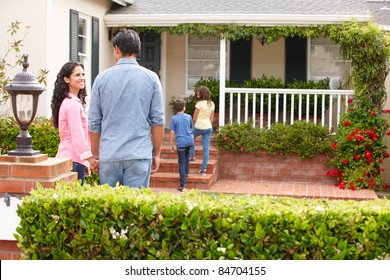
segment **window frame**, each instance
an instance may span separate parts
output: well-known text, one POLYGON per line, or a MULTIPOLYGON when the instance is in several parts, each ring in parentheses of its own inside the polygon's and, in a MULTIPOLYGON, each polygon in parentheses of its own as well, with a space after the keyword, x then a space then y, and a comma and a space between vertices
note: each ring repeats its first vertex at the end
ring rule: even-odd
MULTIPOLYGON (((336 43, 332 41, 328 38, 315 38, 319 40, 324 40, 324 44, 313 44, 312 38, 308 38, 308 42, 307 46, 308 48, 307 53, 308 57, 307 62, 307 79, 316 81, 320 79, 330 78, 330 89, 338 89, 339 82, 344 83, 347 78, 346 75, 351 75, 352 72, 351 61, 347 60, 340 56, 339 57, 340 52, 340 46, 336 43), (322 48, 331 47, 338 47, 338 53, 333 52, 333 54, 328 55, 328 59, 316 59, 319 61, 326 61, 330 63, 343 63, 345 71, 342 71, 342 73, 336 73, 333 75, 328 75, 319 73, 318 75, 313 74, 312 64, 314 60, 312 54, 312 47, 324 47, 322 48), (332 56, 340 58, 338 59, 332 57, 332 56)), ((335 72, 335 65, 331 65, 333 66, 329 71, 335 72)))
MULTIPOLYGON (((85 77, 86 81, 92 81, 91 76, 91 71, 92 67, 91 63, 92 51, 92 41, 91 34, 92 32, 91 17, 87 16, 83 14, 79 14, 79 20, 78 22, 79 26, 82 21, 85 21, 84 30, 86 34, 82 34, 78 31, 78 38, 79 42, 84 40, 85 50, 84 54, 82 51, 83 50, 83 46, 79 43, 78 44, 78 61, 84 65, 85 77)), ((87 87, 87 92, 91 92, 91 82, 87 82, 89 83, 86 83, 87 87)))
POLYGON ((70 12, 70 51, 69 60, 76 60, 83 64, 84 66, 86 80, 87 92, 91 92, 92 85, 94 80, 99 72, 99 19, 95 17, 87 15, 71 9, 70 12), (80 34, 80 29, 79 29, 81 20, 85 22, 84 26, 85 34, 80 34), (81 52, 83 49, 80 43, 80 38, 85 41, 85 48, 84 52, 81 52))
POLYGON ((194 94, 194 89, 189 89, 189 81, 190 77, 199 77, 195 83, 203 77, 201 72, 198 74, 189 74, 190 68, 190 62, 200 62, 198 63, 207 62, 214 62, 217 68, 214 75, 209 75, 205 78, 213 77, 219 81, 220 57, 220 39, 216 37, 217 42, 213 43, 208 43, 190 44, 190 37, 197 37, 198 40, 211 39, 210 37, 203 38, 198 36, 186 34, 186 53, 185 57, 186 61, 185 66, 185 96, 189 96, 194 94), (209 46, 213 46, 208 55, 206 50, 203 49, 205 56, 210 55, 214 55, 213 52, 217 52, 219 54, 214 53, 217 56, 214 58, 193 58, 189 57, 190 53, 190 47, 194 48, 199 47, 201 51, 202 49, 209 46))

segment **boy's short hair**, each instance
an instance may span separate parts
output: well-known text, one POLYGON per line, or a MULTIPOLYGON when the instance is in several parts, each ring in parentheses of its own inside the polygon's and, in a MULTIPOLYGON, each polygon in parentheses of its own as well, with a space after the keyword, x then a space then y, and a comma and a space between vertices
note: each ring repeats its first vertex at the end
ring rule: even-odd
POLYGON ((186 104, 185 100, 178 98, 180 99, 177 99, 174 103, 174 107, 173 105, 175 113, 180 112, 183 110, 186 104))

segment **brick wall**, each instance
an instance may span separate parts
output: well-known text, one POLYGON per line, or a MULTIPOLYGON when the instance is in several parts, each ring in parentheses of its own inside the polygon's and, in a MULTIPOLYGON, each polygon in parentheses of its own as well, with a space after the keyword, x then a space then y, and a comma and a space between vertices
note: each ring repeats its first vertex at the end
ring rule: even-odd
POLYGON ((329 183, 334 183, 334 178, 326 175, 327 169, 325 165, 327 158, 325 155, 318 155, 310 159, 301 160, 297 156, 271 155, 264 153, 259 154, 249 153, 236 153, 219 151, 219 178, 222 179, 239 180, 268 181, 281 181, 304 182, 329 183))
MULTIPOLYGON (((77 181, 77 173, 71 172, 72 168, 72 159, 65 159, 49 158, 46 154, 29 157, 21 157, 4 155, 0 156, 0 198, 3 198, 5 193, 8 193, 11 197, 15 197, 21 199, 30 193, 30 191, 36 188, 36 184, 39 183, 46 188, 51 188, 55 187, 55 182, 59 180, 70 181, 77 181)), ((17 240, 0 240, 0 260, 13 260, 21 258, 21 252, 17 245, 17 240)))

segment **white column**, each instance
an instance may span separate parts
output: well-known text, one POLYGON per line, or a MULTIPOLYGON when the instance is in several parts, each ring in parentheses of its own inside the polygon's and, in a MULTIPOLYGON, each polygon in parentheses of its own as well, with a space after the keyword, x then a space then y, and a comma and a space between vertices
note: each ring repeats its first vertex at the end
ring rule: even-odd
POLYGON ((223 126, 225 123, 225 119, 224 121, 225 115, 225 91, 226 71, 226 40, 225 38, 221 38, 220 43, 220 69, 219 78, 220 82, 219 97, 219 126, 223 126))
MULTIPOLYGON (((46 70, 53 68, 52 61, 52 57, 53 43, 52 45, 53 37, 53 31, 52 27, 53 23, 53 15, 52 0, 46 0, 46 31, 45 54, 45 58, 46 62, 45 67, 46 70)), ((47 119, 51 117, 51 101, 52 95, 54 88, 54 82, 56 79, 56 71, 50 71, 46 76, 47 81, 46 92, 44 93, 45 99, 45 110, 44 115, 47 119)))

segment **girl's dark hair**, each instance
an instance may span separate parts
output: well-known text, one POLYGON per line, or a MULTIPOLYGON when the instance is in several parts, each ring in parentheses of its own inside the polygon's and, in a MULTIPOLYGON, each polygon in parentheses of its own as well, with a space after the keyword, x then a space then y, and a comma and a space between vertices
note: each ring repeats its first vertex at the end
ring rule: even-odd
POLYGON ((195 91, 199 93, 199 98, 195 93, 196 101, 199 101, 206 100, 209 106, 212 102, 211 97, 211 93, 208 87, 206 86, 201 86, 195 91))
POLYGON ((134 30, 130 29, 126 29, 119 31, 112 40, 113 47, 117 46, 121 52, 123 56, 130 55, 138 55, 141 49, 141 44, 139 35, 134 30))
MULTIPOLYGON (((69 86, 64 80, 64 77, 70 78, 73 71, 77 66, 81 66, 84 70, 84 65, 76 61, 69 61, 63 66, 57 75, 56 82, 55 80, 53 94, 51 101, 52 119, 52 123, 55 128, 58 128, 59 120, 58 121, 60 107, 64 99, 68 98, 69 86)), ((84 89, 80 89, 78 93, 78 97, 81 101, 84 107, 86 103, 85 99, 87 95, 85 87, 84 89)))

